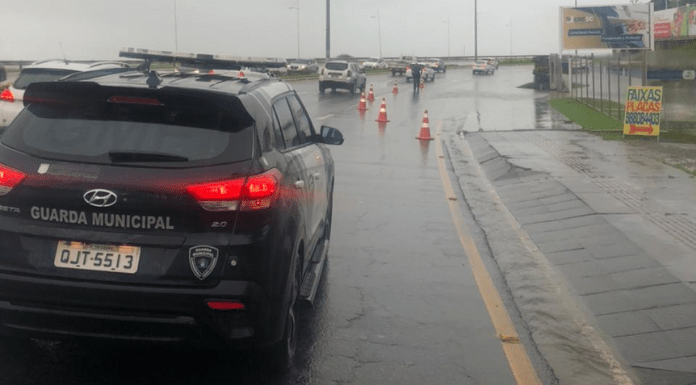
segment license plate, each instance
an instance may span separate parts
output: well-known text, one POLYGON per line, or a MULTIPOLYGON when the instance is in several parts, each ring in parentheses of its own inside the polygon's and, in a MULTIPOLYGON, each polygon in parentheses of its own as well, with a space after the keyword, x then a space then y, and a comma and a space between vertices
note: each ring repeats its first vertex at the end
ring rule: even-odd
POLYGON ((330 76, 336 78, 341 76, 341 74, 339 74, 331 73, 330 76))
POLYGON ((121 245, 109 245, 91 244, 79 242, 59 241, 55 256, 54 263, 55 267, 110 272, 132 274, 136 273, 138 268, 141 247, 121 245))

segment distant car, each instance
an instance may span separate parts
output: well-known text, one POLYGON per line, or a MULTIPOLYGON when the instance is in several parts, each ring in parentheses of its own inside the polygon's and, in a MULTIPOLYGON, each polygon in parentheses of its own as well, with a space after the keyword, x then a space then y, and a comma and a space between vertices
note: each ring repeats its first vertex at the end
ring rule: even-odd
POLYGON ((484 59, 481 59, 486 61, 497 70, 499 66, 499 63, 496 59, 492 58, 482 58, 484 59))
MULTIPOLYGON (((420 77, 426 82, 430 81, 431 82, 435 81, 436 70, 426 63, 417 63, 421 68, 421 72, 420 77)), ((412 80, 412 73, 411 64, 406 68, 406 72, 405 74, 407 82, 412 80)))
POLYGON ((313 74, 318 71, 318 66, 317 62, 313 59, 296 59, 291 61, 287 66, 288 73, 308 73, 313 74))
POLYGON ((366 61, 362 63, 364 68, 377 69, 384 69, 388 68, 388 66, 385 60, 380 58, 371 58, 366 61))
POLYGON ((436 58, 432 58, 424 60, 437 72, 446 72, 446 66, 443 60, 436 58))
POLYGON ((0 92, 0 126, 8 126, 24 107, 23 102, 24 90, 31 84, 35 82, 40 82, 55 81, 70 75, 86 72, 95 73, 109 73, 128 70, 130 68, 127 63, 117 62, 99 62, 90 64, 80 63, 63 60, 49 60, 33 63, 24 67, 15 81, 11 85, 0 92))
POLYGON ((495 68, 495 67, 486 60, 478 60, 473 66, 472 71, 474 75, 479 74, 483 74, 490 75, 494 74, 495 68))
POLYGON ((320 93, 324 93, 326 89, 330 89, 334 92, 338 89, 345 89, 349 91, 353 94, 357 92, 364 92, 366 83, 366 77, 363 70, 359 68, 356 63, 343 60, 332 60, 327 61, 319 73, 319 89, 320 93))

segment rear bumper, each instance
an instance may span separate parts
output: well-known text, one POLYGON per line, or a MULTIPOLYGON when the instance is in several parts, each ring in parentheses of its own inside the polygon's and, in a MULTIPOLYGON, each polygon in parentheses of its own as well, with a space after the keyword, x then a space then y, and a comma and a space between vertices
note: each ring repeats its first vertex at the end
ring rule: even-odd
POLYGON ((321 84, 326 88, 342 88, 349 89, 350 87, 355 85, 357 88, 357 85, 346 80, 333 80, 329 79, 327 80, 320 80, 320 84, 321 84))
POLYGON ((0 274, 0 334, 39 338, 83 338, 130 341, 145 341, 170 343, 185 342, 203 346, 233 344, 248 346, 265 346, 280 339, 280 305, 272 303, 255 283, 238 281, 222 281, 214 287, 199 288, 148 287, 129 285, 113 285, 85 282, 60 281, 0 274), (238 300, 245 304, 246 310, 222 311, 212 311, 206 305, 207 300, 238 300))

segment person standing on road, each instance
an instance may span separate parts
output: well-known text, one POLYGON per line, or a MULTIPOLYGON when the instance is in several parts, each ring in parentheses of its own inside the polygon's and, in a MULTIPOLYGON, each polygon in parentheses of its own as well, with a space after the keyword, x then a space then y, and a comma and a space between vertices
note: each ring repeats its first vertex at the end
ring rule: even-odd
POLYGON ((413 84, 414 88, 414 92, 418 92, 420 83, 421 70, 420 66, 416 63, 412 63, 411 66, 413 84))

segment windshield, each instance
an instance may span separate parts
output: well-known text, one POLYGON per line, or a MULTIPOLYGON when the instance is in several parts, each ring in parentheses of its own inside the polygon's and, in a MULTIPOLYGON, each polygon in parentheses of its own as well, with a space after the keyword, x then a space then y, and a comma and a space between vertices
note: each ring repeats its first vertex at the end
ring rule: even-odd
POLYGON ((347 63, 333 62, 328 62, 330 63, 326 63, 325 68, 329 70, 335 70, 342 71, 347 69, 348 68, 348 64, 347 63))
MULTIPOLYGON (((4 145, 44 158, 68 160, 79 160, 97 163, 110 163, 115 159, 113 154, 151 154, 151 162, 175 159, 188 161, 187 165, 240 161, 251 157, 251 128, 233 127, 233 118, 213 109, 206 110, 172 106, 153 106, 122 103, 96 102, 85 105, 55 105, 39 103, 30 105, 14 120, 1 140, 4 145)), ((131 157, 136 160, 147 160, 145 156, 131 157)))

